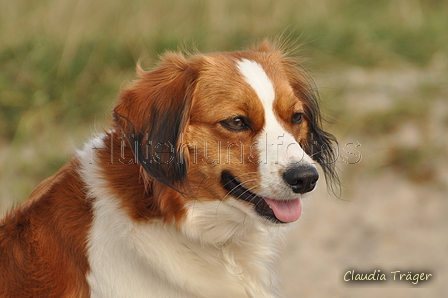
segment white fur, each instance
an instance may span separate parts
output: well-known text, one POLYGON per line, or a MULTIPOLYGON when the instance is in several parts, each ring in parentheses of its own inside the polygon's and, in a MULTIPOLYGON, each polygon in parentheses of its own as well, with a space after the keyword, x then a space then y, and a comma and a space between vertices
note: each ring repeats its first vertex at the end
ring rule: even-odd
POLYGON ((312 165, 314 162, 305 152, 290 133, 286 132, 275 115, 273 109, 274 101, 276 97, 275 89, 270 79, 260 64, 251 60, 243 59, 237 63, 238 69, 247 83, 253 88, 264 107, 264 111, 265 123, 264 128, 257 138, 257 148, 261 158, 259 161, 259 171, 261 175, 261 181, 259 191, 257 188, 257 194, 265 197, 277 199, 293 199, 298 197, 284 181, 279 173, 286 169, 289 166, 296 164, 303 164, 312 165))
POLYGON ((269 298, 276 297, 276 279, 272 272, 272 266, 276 253, 273 247, 274 239, 278 237, 275 228, 262 225, 251 217, 247 216, 233 204, 243 204, 232 199, 226 201, 194 202, 187 205, 187 216, 180 228, 155 220, 148 222, 134 222, 120 207, 120 199, 111 192, 106 177, 102 174, 97 163, 96 150, 104 147, 104 138, 100 136, 85 145, 84 149, 78 152, 77 156, 81 163, 80 173, 87 185, 89 196, 93 203, 93 223, 89 232, 88 245, 88 255, 90 270, 88 277, 92 298, 140 298, 147 297, 162 298, 166 297, 185 298, 234 298, 238 297, 269 298))
MULTIPOLYGON (((87 186, 89 198, 93 205, 93 221, 87 242, 90 271, 87 278, 91 289, 92 298, 141 298, 146 297, 163 298, 167 297, 184 298, 271 298, 278 297, 276 276, 273 272, 273 263, 277 254, 275 247, 285 225, 262 224, 262 220, 248 204, 230 197, 221 200, 209 201, 192 201, 186 205, 187 215, 179 227, 155 219, 149 222, 137 222, 132 220, 120 206, 120 199, 112 192, 107 178, 100 170, 96 154, 99 149, 105 147, 104 136, 99 136, 85 145, 84 149, 78 152, 77 156, 81 164, 80 174, 87 186)), ((259 194, 266 197, 286 199, 297 197, 285 183, 278 172, 294 163, 312 163, 311 159, 302 149, 291 134, 287 133, 278 121, 273 112, 273 105, 275 98, 275 90, 271 81, 263 69, 258 63, 246 59, 238 63, 238 67, 245 80, 255 91, 264 107, 265 115, 265 127, 258 137, 257 149, 262 159, 260 163, 261 183, 259 194)))

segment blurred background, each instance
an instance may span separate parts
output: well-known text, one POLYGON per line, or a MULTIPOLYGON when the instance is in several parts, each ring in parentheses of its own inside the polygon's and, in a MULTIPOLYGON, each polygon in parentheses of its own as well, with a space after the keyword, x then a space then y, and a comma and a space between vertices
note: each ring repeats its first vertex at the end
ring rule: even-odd
POLYGON ((295 46, 320 90, 323 112, 329 123, 324 127, 338 137, 340 154, 337 164, 343 185, 341 198, 329 194, 322 181, 314 196, 305 203, 303 216, 289 233, 281 251, 279 270, 284 297, 446 297, 448 272, 448 158, 448 2, 435 0, 185 0, 115 0, 0 0, 0 213, 25 200, 40 181, 56 172, 83 142, 108 124, 111 110, 122 86, 133 79, 136 61, 141 58, 148 69, 164 51, 196 48, 202 52, 239 50, 268 38, 275 40, 282 36, 295 46), (386 273, 397 270, 432 273, 435 280, 413 287, 409 282, 343 283, 343 273, 352 269, 369 273, 376 269, 386 273))

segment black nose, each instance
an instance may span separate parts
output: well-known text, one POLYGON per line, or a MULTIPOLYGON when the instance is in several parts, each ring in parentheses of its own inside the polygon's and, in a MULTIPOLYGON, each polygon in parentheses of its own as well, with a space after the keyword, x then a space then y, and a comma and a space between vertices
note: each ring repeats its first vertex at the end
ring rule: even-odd
POLYGON ((295 166, 287 169, 283 174, 283 178, 286 183, 292 188, 293 192, 303 194, 312 191, 315 187, 317 181, 319 177, 319 175, 315 167, 302 165, 300 166, 295 166))

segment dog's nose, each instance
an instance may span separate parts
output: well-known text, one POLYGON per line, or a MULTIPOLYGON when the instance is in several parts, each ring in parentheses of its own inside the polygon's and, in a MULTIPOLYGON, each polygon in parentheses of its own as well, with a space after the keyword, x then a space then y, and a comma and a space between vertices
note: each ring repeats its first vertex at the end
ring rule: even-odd
POLYGON ((283 174, 283 178, 286 183, 292 188, 293 192, 303 194, 311 191, 315 188, 319 175, 315 167, 311 166, 303 165, 299 165, 301 166, 296 166, 288 168, 283 174))

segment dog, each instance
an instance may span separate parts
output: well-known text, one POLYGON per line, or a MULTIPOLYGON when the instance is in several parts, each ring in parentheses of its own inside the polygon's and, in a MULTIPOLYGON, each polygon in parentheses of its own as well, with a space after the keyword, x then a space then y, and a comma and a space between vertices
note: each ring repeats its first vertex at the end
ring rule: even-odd
POLYGON ((166 53, 152 71, 137 70, 139 78, 122 91, 113 112, 111 127, 90 140, 53 176, 42 182, 23 205, 8 213, 0 223, 0 297, 77 297, 110 298, 170 297, 193 298, 278 297, 278 282, 274 270, 279 241, 283 232, 301 216, 303 199, 314 189, 319 177, 316 165, 320 165, 327 181, 337 178, 334 166, 336 138, 323 130, 315 87, 297 61, 272 44, 265 42, 247 51, 204 54, 166 53))

